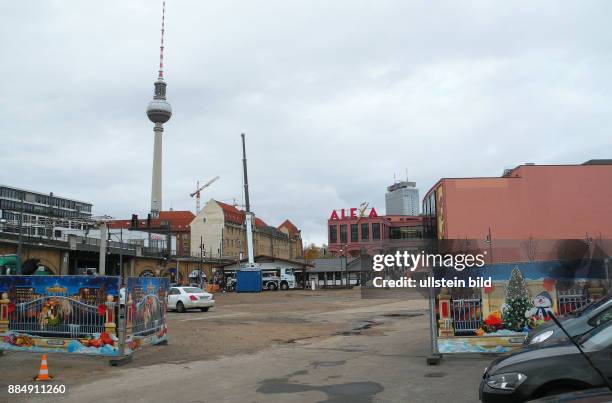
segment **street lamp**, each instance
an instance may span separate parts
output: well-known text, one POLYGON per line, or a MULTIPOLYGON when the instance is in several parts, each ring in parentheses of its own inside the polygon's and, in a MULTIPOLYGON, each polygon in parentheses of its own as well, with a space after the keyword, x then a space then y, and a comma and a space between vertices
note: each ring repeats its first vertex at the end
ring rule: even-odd
POLYGON ((205 253, 203 241, 203 236, 201 236, 200 251, 199 274, 200 282, 199 280, 200 286, 201 287, 203 287, 203 275, 202 277, 203 271, 203 260, 205 253))
POLYGON ((492 239, 491 230, 489 226, 488 230, 488 234, 484 242, 489 245, 490 264, 493 264, 492 242, 492 239))
MULTIPOLYGON (((123 275, 123 241, 122 228, 120 228, 119 241, 120 245, 119 246, 119 273, 121 284, 123 285, 124 280, 123 275)), ((108 234, 108 239, 110 240, 113 234, 109 231, 108 234)), ((110 249, 110 245, 109 244, 108 249, 110 249)))
POLYGON ((22 275, 21 270, 22 266, 21 262, 22 256, 22 243, 23 217, 24 209, 25 193, 21 191, 21 198, 19 219, 18 232, 19 230, 18 238, 17 261, 17 273, 22 275))
MULTIPOLYGON (((343 249, 340 249, 341 257, 343 257, 344 268, 345 276, 345 285, 348 286, 348 281, 347 262, 347 257, 346 255, 348 246, 346 243, 344 246, 343 244, 343 249)), ((341 261, 341 281, 342 279, 342 259, 341 261)))

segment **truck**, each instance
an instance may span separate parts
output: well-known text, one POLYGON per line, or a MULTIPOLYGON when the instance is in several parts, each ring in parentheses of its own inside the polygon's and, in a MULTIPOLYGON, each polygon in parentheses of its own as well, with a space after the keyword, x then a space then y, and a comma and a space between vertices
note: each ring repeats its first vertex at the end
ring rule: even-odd
POLYGON ((293 289, 297 288, 297 283, 295 277, 293 268, 278 268, 270 270, 262 270, 262 288, 269 290, 277 290, 279 289, 284 290, 293 289))

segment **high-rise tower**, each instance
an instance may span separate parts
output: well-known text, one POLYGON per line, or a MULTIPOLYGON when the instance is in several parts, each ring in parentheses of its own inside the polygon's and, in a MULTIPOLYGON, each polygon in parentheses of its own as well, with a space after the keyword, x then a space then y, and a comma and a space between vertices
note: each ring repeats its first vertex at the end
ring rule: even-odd
POLYGON ((163 124, 169 120, 172 114, 172 109, 170 104, 166 99, 166 83, 163 76, 164 30, 165 32, 165 1, 163 1, 162 9, 161 32, 160 57, 158 77, 154 84, 154 95, 147 107, 147 116, 154 124, 154 147, 152 177, 151 198, 151 215, 154 219, 159 217, 159 213, 162 209, 162 142, 163 124))
POLYGON ((419 214, 419 191, 416 187, 416 182, 411 182, 406 180, 406 181, 395 182, 394 184, 387 187, 387 192, 385 196, 386 211, 386 215, 406 215, 415 216, 419 214))

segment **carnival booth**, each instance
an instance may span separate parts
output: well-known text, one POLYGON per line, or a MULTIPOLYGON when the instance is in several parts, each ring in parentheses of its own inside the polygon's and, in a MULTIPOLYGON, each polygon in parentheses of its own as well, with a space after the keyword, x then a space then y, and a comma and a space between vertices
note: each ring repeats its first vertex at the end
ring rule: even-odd
POLYGON ((587 304, 604 296, 609 286, 607 276, 607 259, 593 259, 585 266, 583 260, 576 261, 560 260, 536 262, 521 262, 487 265, 479 269, 478 275, 492 280, 490 285, 482 288, 444 289, 433 290, 432 345, 433 354, 474 353, 505 353, 522 345, 528 332, 551 319, 551 314, 564 315, 580 308, 587 304))
POLYGON ((0 350, 48 353, 83 354, 110 357, 112 363, 116 364, 147 344, 159 344, 167 342, 166 309, 166 298, 169 284, 167 278, 131 277, 127 279, 124 296, 120 297, 120 278, 110 276, 0 276, 0 350))

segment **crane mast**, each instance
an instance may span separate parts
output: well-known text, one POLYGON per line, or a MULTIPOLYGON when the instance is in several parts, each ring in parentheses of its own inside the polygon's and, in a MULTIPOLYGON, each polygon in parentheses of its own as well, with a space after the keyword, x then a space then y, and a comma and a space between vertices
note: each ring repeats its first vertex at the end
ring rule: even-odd
POLYGON ((246 156, 245 135, 243 132, 241 135, 242 140, 243 162, 244 195, 245 197, 245 218, 246 234, 248 257, 248 261, 249 265, 253 265, 254 263, 253 238, 252 227, 253 216, 250 210, 249 194, 248 185, 247 162, 246 156))

